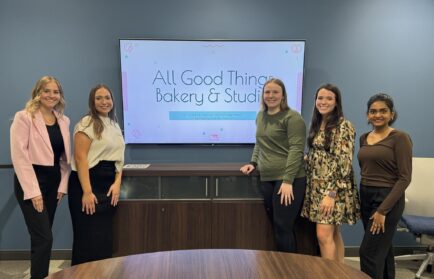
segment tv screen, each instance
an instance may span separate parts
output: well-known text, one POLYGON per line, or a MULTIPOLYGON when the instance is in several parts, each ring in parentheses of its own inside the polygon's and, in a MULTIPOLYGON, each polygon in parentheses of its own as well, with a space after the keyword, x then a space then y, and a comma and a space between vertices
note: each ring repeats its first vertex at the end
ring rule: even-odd
POLYGON ((262 88, 265 82, 273 77, 283 80, 287 90, 289 106, 294 110, 301 111, 305 45, 305 41, 238 41, 216 40, 165 40, 143 39, 120 39, 120 46, 125 143, 159 144, 251 144, 255 142, 255 119, 260 107, 262 88))

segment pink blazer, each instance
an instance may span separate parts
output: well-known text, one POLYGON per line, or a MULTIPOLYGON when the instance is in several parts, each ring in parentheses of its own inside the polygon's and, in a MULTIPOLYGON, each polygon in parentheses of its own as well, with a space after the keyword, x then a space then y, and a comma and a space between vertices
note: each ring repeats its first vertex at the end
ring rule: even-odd
MULTIPOLYGON (((24 200, 30 199, 35 197, 41 195, 40 188, 32 164, 47 166, 53 166, 54 162, 54 156, 48 132, 41 112, 37 111, 34 118, 24 110, 16 112, 10 131, 11 157, 14 169, 24 193, 24 200)), ((65 151, 62 155, 59 162, 61 170, 61 181, 57 192, 67 193, 67 186, 70 169, 70 134, 69 129, 70 121, 68 117, 62 116, 55 112, 60 129, 63 138, 65 151)))

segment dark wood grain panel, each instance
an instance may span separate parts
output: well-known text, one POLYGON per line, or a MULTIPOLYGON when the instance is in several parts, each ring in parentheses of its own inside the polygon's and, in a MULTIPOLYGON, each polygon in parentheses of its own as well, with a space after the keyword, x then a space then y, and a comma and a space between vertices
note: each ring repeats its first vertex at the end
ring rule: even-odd
POLYGON ((201 202, 197 201, 179 202, 180 201, 172 202, 163 204, 166 214, 167 220, 166 218, 164 226, 165 231, 164 234, 167 241, 163 246, 163 250, 193 249, 210 248, 211 242, 211 218, 211 205, 209 201, 201 202))
MULTIPOLYGON (((212 214, 213 226, 212 231, 212 235, 213 248, 234 248, 263 250, 275 250, 274 237, 271 223, 267 215, 262 201, 213 201, 212 214)), ((316 229, 315 224, 304 218, 300 217, 296 219, 295 230, 295 235, 297 243, 297 252, 302 254, 311 255, 320 255, 320 252, 316 235, 316 229)))
POLYGON ((211 206, 209 202, 195 201, 125 201, 119 203, 114 222, 114 256, 120 256, 148 252, 182 249, 203 248, 211 248, 211 221, 209 217, 211 216, 211 206))
POLYGON ((264 208, 263 201, 214 201, 212 207, 212 240, 213 248, 237 248, 244 249, 267 250, 274 250, 274 240, 272 227, 269 221, 264 208))

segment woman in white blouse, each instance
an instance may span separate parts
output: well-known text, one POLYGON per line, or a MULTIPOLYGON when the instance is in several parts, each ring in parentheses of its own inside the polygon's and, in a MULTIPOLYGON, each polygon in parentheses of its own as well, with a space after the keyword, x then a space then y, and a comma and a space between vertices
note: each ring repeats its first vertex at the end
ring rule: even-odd
POLYGON ((72 170, 69 182, 69 205, 73 228, 73 245, 71 265, 112 257, 112 221, 119 198, 125 145, 121 130, 116 119, 112 93, 106 85, 98 85, 91 90, 89 97, 89 113, 76 124, 74 131, 74 154, 72 162, 72 170))

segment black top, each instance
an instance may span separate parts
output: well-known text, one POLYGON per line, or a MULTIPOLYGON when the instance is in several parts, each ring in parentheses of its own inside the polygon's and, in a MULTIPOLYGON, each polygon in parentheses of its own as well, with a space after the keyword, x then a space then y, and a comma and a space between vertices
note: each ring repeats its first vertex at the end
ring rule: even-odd
POLYGON ((50 126, 51 125, 46 125, 54 155, 54 165, 58 165, 59 163, 60 158, 65 149, 64 147, 64 143, 60 128, 56 120, 56 123, 50 126))

